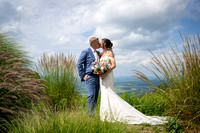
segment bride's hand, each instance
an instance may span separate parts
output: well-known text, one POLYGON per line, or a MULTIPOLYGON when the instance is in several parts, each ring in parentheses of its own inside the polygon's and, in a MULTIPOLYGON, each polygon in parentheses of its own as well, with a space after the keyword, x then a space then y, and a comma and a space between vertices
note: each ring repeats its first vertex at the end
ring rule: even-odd
POLYGON ((102 74, 101 76, 102 80, 106 75, 107 74, 102 74))

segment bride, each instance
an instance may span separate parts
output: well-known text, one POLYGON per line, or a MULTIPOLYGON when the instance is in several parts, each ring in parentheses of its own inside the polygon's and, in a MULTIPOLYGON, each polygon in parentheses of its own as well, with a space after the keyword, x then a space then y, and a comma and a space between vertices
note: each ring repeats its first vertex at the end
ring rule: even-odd
POLYGON ((101 95, 100 110, 100 117, 102 121, 106 120, 107 121, 112 122, 116 121, 123 122, 130 124, 135 124, 148 123, 152 125, 156 125, 165 123, 167 121, 162 120, 163 118, 164 117, 150 116, 146 116, 130 105, 125 101, 117 95, 114 89, 114 79, 113 70, 116 66, 116 64, 113 51, 112 50, 112 46, 113 46, 112 42, 108 39, 104 38, 101 42, 101 48, 103 49, 103 53, 100 60, 101 62, 105 62, 108 59, 111 66, 109 70, 109 71, 104 74, 101 75, 100 82, 101 95))

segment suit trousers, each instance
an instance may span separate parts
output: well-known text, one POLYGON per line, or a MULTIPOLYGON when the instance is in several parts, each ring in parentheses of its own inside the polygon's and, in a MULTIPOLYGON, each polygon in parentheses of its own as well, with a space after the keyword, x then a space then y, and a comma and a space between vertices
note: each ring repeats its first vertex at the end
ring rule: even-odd
POLYGON ((100 86, 99 81, 99 75, 98 75, 92 74, 94 75, 90 75, 89 78, 88 76, 85 82, 86 88, 88 92, 87 99, 87 114, 88 116, 95 115, 95 105, 96 107, 99 91, 100 86))

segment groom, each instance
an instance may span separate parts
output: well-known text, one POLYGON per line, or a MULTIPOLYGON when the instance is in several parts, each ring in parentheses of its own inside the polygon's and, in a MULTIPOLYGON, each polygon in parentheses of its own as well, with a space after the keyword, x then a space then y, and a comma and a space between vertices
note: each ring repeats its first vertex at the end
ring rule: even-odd
POLYGON ((95 61, 99 61, 99 57, 100 59, 98 52, 97 53, 96 49, 100 48, 100 44, 98 38, 94 37, 91 37, 89 41, 90 45, 91 46, 87 49, 82 51, 82 52, 78 60, 77 65, 79 75, 81 79, 81 81, 85 81, 85 85, 88 93, 87 98, 87 115, 90 116, 94 116, 95 114, 95 108, 97 101, 100 86, 99 83, 99 75, 94 74, 92 68, 92 63, 95 61))

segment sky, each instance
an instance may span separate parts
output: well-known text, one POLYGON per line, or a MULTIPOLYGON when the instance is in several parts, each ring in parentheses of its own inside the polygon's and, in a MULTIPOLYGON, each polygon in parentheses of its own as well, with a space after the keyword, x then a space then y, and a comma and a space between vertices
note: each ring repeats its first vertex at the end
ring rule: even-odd
POLYGON ((114 51, 117 66, 114 71, 114 75, 117 77, 122 76, 130 76, 134 75, 133 70, 146 71, 141 65, 148 65, 147 62, 150 58, 149 49, 154 52, 158 52, 162 50, 169 51, 168 41, 173 44, 173 40, 179 43, 177 44, 181 46, 180 36, 178 31, 192 35, 196 34, 200 29, 200 0, 0 0, 0 32, 6 32, 28 51, 33 60, 37 65, 37 60, 45 53, 50 55, 56 53, 72 54, 78 59, 81 51, 89 47, 89 37, 96 36, 100 40, 103 38, 109 38, 113 43, 113 53, 114 51))

